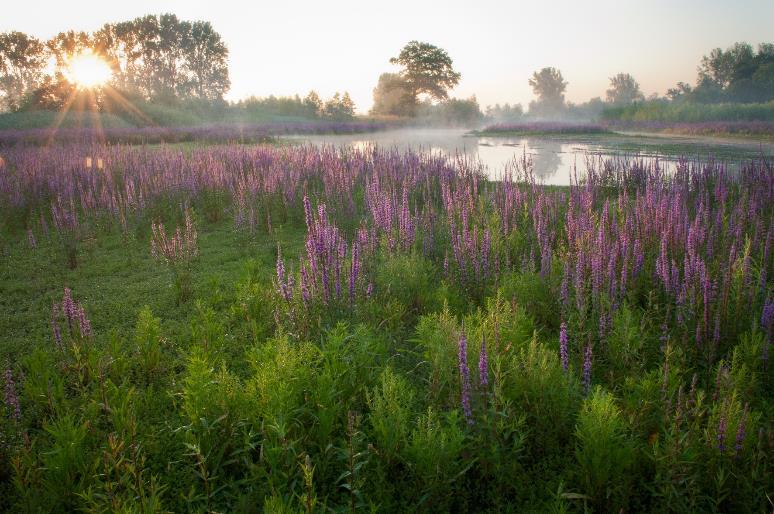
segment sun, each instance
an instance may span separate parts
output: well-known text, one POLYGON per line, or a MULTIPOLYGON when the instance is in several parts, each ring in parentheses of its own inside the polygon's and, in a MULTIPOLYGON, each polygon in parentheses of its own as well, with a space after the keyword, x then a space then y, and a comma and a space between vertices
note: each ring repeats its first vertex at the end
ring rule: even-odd
POLYGON ((90 51, 86 51, 75 56, 69 61, 66 74, 68 79, 82 89, 90 89, 98 87, 106 83, 112 76, 112 71, 109 65, 100 57, 90 51))

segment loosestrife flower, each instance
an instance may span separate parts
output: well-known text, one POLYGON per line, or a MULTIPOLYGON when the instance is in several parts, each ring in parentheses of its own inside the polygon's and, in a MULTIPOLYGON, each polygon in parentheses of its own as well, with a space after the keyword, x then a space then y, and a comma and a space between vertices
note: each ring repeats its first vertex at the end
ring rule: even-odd
POLYGON ((489 381, 488 378, 488 359, 486 343, 486 338, 484 333, 482 333, 482 342, 478 365, 479 369, 479 382, 481 386, 485 389, 487 389, 489 381))
POLYGON ((745 404, 745 408, 740 418, 737 429, 735 445, 735 458, 739 458, 743 450, 743 445, 746 433, 746 419, 748 411, 748 406, 745 404))
POLYGON ((591 344, 586 346, 584 357, 583 372, 583 380, 584 390, 585 394, 588 394, 590 389, 591 383, 592 357, 593 357, 591 344))
POLYGON ((461 379, 461 403, 464 415, 469 425, 474 424, 470 401, 470 375, 467 360, 467 342, 464 330, 464 323, 460 335, 458 347, 458 359, 459 371, 461 379))
POLYGON ((565 321, 562 321, 560 327, 560 335, 559 339, 560 347, 560 358, 563 369, 566 371, 568 370, 568 343, 567 326, 565 321))
POLYGON ((725 450, 725 443, 727 424, 725 414, 722 414, 720 418, 719 423, 717 430, 717 439, 718 443, 717 447, 720 453, 723 454, 725 450))

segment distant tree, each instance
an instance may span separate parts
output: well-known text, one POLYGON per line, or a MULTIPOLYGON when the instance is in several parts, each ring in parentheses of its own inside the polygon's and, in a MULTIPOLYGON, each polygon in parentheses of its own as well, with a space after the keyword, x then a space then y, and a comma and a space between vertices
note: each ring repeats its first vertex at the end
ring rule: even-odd
POLYGON ((342 97, 339 92, 336 92, 332 98, 325 102, 324 109, 324 114, 331 119, 342 120, 351 119, 354 115, 355 106, 348 93, 346 91, 342 97))
POLYGON ((410 41, 401 51, 399 55, 390 59, 390 63, 402 66, 400 75, 403 80, 408 93, 407 98, 411 100, 410 104, 413 108, 417 105, 419 94, 426 94, 433 99, 441 101, 448 98, 448 91, 458 84, 461 77, 460 73, 454 71, 452 60, 446 51, 431 44, 417 41, 410 41))
POLYGON ((438 116, 445 125, 471 126, 477 124, 483 117, 480 107, 475 96, 466 99, 450 98, 436 106, 439 112, 438 116))
POLYGON ((501 105, 496 103, 494 107, 490 106, 487 106, 486 113, 486 117, 495 122, 516 121, 520 120, 524 114, 521 104, 516 104, 512 105, 508 103, 501 105))
POLYGON ((774 99, 774 43, 761 43, 756 54, 751 45, 744 43, 736 43, 724 51, 719 48, 713 49, 708 56, 703 56, 699 69, 696 87, 690 97, 694 101, 707 103, 718 102, 764 102, 774 99))
POLYGON ((627 105, 635 102, 644 100, 644 96, 638 83, 633 76, 627 73, 620 73, 610 78, 610 88, 606 92, 606 99, 608 103, 619 105, 627 105))
POLYGON ((561 111, 564 106, 564 94, 568 83, 564 80, 560 71, 552 67, 545 67, 538 72, 534 72, 528 83, 533 89, 534 94, 538 97, 538 101, 531 105, 542 114, 555 114, 561 111))
POLYGON ((46 61, 45 46, 37 39, 20 32, 15 31, 7 33, 0 33, 0 108, 7 110, 15 110, 20 108, 26 96, 39 86, 43 78, 46 61))
POLYGON ((190 89, 194 96, 203 99, 221 99, 230 87, 230 82, 228 70, 228 50, 220 35, 215 31, 209 22, 197 21, 191 25, 189 37, 185 39, 183 50, 184 66, 189 73, 190 89))
POLYGON ((601 114, 608 105, 599 97, 594 97, 587 101, 576 105, 577 104, 568 103, 567 108, 567 114, 568 118, 578 120, 597 120, 601 114))
POLYGON ((667 98, 673 101, 677 101, 685 99, 692 91, 691 85, 681 81, 673 88, 669 88, 666 94, 667 98))
POLYGON ((345 91, 340 103, 340 110, 342 114, 346 117, 350 118, 354 116, 355 112, 355 105, 348 92, 345 91))
POLYGON ((311 90, 304 99, 303 102, 308 116, 313 117, 318 117, 322 113, 323 109, 323 103, 317 92, 313 90, 311 90))
POLYGON ((127 21, 114 24, 107 24, 97 33, 96 38, 109 42, 106 52, 109 56, 109 60, 114 70, 113 82, 117 88, 123 91, 148 96, 149 92, 143 88, 145 67, 142 57, 144 53, 142 41, 136 28, 135 21, 127 21))
POLYGON ((379 78, 377 85, 373 91, 374 104, 371 110, 372 114, 403 116, 410 116, 413 112, 415 98, 412 98, 411 93, 404 80, 399 74, 391 73, 383 73, 379 78))
POLYGON ((719 48, 713 49, 708 56, 703 56, 699 69, 699 80, 707 79, 721 88, 726 88, 735 80, 751 76, 755 70, 755 55, 752 46, 746 43, 736 43, 725 51, 719 48))
POLYGON ((55 69, 55 73, 65 74, 64 73, 72 57, 86 51, 91 51, 94 45, 91 37, 87 32, 77 31, 72 31, 61 32, 49 39, 45 44, 51 57, 54 59, 55 69))

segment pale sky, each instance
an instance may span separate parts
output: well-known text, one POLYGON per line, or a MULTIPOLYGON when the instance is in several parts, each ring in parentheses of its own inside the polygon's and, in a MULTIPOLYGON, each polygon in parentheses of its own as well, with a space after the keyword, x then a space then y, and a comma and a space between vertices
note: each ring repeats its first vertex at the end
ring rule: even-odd
POLYGON ((381 72, 398 70, 387 62, 411 39, 425 41, 446 49, 463 78, 450 96, 467 97, 475 94, 482 106, 504 102, 526 104, 534 98, 527 81, 532 72, 546 66, 558 67, 568 82, 567 99, 577 103, 605 94, 609 77, 619 72, 630 72, 639 82, 645 94, 662 93, 679 81, 694 83, 698 62, 715 47, 726 48, 738 40, 751 43, 774 42, 774 0, 723 1, 708 0, 594 1, 447 1, 395 0, 379 2, 341 0, 293 1, 134 0, 130 1, 82 0, 65 1, 5 0, 0 19, 0 31, 19 30, 43 39, 68 29, 94 31, 107 22, 123 21, 147 14, 173 13, 183 20, 209 20, 229 46, 232 89, 226 97, 232 101, 249 96, 305 94, 313 88, 324 98, 348 89, 360 112, 366 112, 372 104, 372 91, 381 72))

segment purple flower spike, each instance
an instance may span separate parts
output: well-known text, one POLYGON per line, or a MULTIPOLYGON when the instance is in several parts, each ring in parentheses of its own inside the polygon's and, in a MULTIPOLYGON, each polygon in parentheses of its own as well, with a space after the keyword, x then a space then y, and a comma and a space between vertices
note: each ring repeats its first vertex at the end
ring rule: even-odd
POLYGON ((567 327, 566 322, 562 321, 560 328, 560 335, 559 339, 560 347, 560 358, 563 369, 566 371, 568 370, 568 342, 567 327))
POLYGON ((488 373, 488 358, 487 351, 485 334, 482 332, 482 342, 479 359, 479 382, 482 388, 486 390, 489 384, 488 373))
POLYGON ((464 323, 462 329, 459 340, 458 355, 459 372, 461 379, 461 403, 464 415, 469 425, 474 425, 470 401, 470 375, 467 360, 467 342, 464 330, 464 323))

